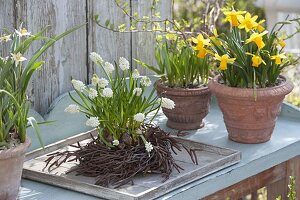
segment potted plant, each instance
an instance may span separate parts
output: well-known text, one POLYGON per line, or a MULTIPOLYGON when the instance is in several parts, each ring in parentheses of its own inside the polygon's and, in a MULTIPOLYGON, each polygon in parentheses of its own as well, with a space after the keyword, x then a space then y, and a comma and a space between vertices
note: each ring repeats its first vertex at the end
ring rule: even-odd
POLYGON ((189 130, 198 129, 204 126, 203 118, 208 114, 211 94, 207 86, 209 74, 210 66, 208 59, 207 51, 204 50, 206 46, 210 45, 210 39, 204 39, 201 34, 196 38, 182 38, 175 34, 167 33, 165 37, 161 36, 157 44, 155 51, 155 56, 158 67, 148 65, 140 61, 135 60, 143 66, 151 70, 160 76, 160 79, 155 84, 157 92, 159 96, 166 97, 174 101, 176 106, 174 109, 170 110, 163 108, 163 112, 168 117, 167 126, 179 130, 189 130))
POLYGON ((230 31, 226 34, 222 33, 214 40, 209 48, 214 54, 214 58, 219 64, 218 70, 220 73, 209 82, 208 87, 216 96, 219 106, 223 114, 225 124, 231 140, 243 143, 258 143, 265 142, 269 140, 273 131, 277 117, 280 112, 281 104, 286 94, 292 91, 293 85, 286 77, 280 74, 285 67, 292 64, 295 64, 297 60, 286 55, 284 51, 285 42, 280 33, 281 28, 292 21, 300 21, 297 19, 277 23, 273 29, 269 32, 265 30, 262 24, 265 20, 257 21, 258 16, 251 16, 251 14, 245 11, 226 10, 224 13, 228 22, 230 22, 230 31), (276 29, 277 25, 280 28, 276 29))
POLYGON ((41 48, 34 53, 30 59, 23 56, 34 41, 45 39, 42 35, 47 29, 46 28, 34 35, 28 32, 22 25, 20 28, 13 33, 0 36, 0 43, 10 43, 11 47, 8 52, 7 57, 0 57, 0 141, 0 175, 1 179, 0 184, 0 199, 12 200, 17 198, 21 177, 23 164, 25 153, 30 143, 30 139, 26 135, 26 128, 32 126, 36 132, 39 139, 42 145, 38 124, 33 117, 28 117, 28 113, 30 105, 26 95, 26 90, 32 74, 43 65, 44 61, 37 61, 44 51, 45 51, 57 41, 77 28, 77 27, 55 37, 47 39, 41 48))
POLYGON ((93 62, 100 66, 105 75, 99 78, 95 73, 91 80, 92 85, 89 87, 79 80, 71 80, 78 97, 73 96, 69 93, 70 97, 74 103, 68 106, 64 111, 71 113, 82 113, 86 115, 87 119, 85 125, 94 128, 98 134, 97 138, 92 137, 91 141, 84 145, 78 144, 78 149, 70 151, 57 152, 50 155, 46 162, 50 170, 54 167, 59 167, 62 163, 75 160, 79 161, 77 165, 68 172, 75 171, 77 174, 95 178, 95 184, 105 186, 113 186, 117 187, 125 184, 132 180, 133 177, 139 174, 145 174, 150 172, 161 173, 165 180, 169 177, 173 169, 181 169, 176 163, 172 156, 171 151, 180 147, 180 143, 151 122, 156 115, 160 107, 168 109, 173 109, 175 105, 173 101, 164 97, 158 98, 155 94, 155 89, 153 88, 149 95, 145 94, 145 89, 151 86, 151 82, 150 78, 146 76, 140 77, 138 70, 130 71, 129 63, 125 58, 121 57, 118 65, 114 65, 108 62, 104 62, 99 54, 94 52, 89 55, 93 62))

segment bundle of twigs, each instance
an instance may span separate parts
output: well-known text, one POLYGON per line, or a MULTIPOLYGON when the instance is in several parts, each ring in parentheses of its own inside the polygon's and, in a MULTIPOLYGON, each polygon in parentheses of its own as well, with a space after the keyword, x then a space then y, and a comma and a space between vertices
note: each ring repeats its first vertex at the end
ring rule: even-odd
POLYGON ((80 163, 73 168, 67 173, 76 172, 76 175, 82 175, 96 178, 95 184, 103 186, 107 186, 111 185, 115 187, 121 186, 131 181, 134 176, 138 174, 155 173, 160 173, 164 179, 162 180, 164 181, 168 179, 173 169, 176 169, 179 173, 182 169, 175 161, 172 155, 172 150, 176 155, 176 150, 181 151, 182 147, 189 153, 193 162, 197 163, 195 153, 182 145, 175 139, 158 127, 150 125, 145 126, 147 140, 151 142, 153 146, 153 149, 149 154, 145 149, 143 142, 139 139, 135 145, 123 145, 122 148, 109 148, 102 143, 97 138, 92 137, 92 141, 83 146, 82 147, 78 141, 77 146, 71 145, 77 148, 75 151, 56 152, 48 155, 49 157, 45 162, 49 170, 59 167, 62 163, 76 161, 80 163))

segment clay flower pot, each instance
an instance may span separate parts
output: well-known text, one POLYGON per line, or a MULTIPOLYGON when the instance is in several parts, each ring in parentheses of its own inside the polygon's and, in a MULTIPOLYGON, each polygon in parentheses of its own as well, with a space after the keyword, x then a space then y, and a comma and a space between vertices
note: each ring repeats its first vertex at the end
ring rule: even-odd
POLYGON ((260 88, 256 90, 256 100, 254 94, 254 89, 248 88, 236 88, 227 86, 219 83, 221 76, 217 76, 209 82, 208 86, 212 93, 216 95, 218 102, 218 104, 223 114, 224 121, 231 140, 242 143, 261 143, 270 140, 278 116, 281 110, 281 105, 285 96, 292 91, 293 85, 291 81, 287 80, 284 76, 280 76, 284 81, 278 86, 266 88, 260 88))
POLYGON ((171 110, 169 109, 163 108, 163 112, 166 116, 168 118, 167 122, 167 126, 174 129, 181 130, 192 130, 201 128, 205 125, 202 121, 204 117, 208 114, 209 110, 211 93, 207 87, 194 88, 190 89, 186 88, 170 88, 162 84, 160 80, 158 80, 155 85, 156 85, 157 94, 162 97, 169 98, 175 102, 175 108, 171 110))
POLYGON ((19 190, 22 172, 23 165, 26 151, 30 144, 31 143, 29 138, 27 138, 25 142, 26 143, 22 143, 16 147, 11 149, 5 150, 0 151, 0 199, 3 200, 13 200, 17 199, 18 194, 19 190))

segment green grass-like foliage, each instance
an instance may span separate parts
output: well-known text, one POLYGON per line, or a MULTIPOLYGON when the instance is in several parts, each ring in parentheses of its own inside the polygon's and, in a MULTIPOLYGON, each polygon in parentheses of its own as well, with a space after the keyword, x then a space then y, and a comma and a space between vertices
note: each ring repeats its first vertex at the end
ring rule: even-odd
POLYGON ((79 25, 57 36, 50 38, 44 38, 43 33, 49 28, 47 27, 32 36, 27 30, 21 27, 13 33, 9 33, 0 37, 0 45, 6 43, 10 44, 10 48, 7 57, 0 57, 0 136, 0 147, 7 146, 7 148, 12 137, 20 139, 21 143, 25 142, 26 138, 26 128, 32 126, 36 132, 42 146, 43 145, 39 131, 38 124, 33 117, 28 118, 28 113, 30 105, 26 95, 26 91, 29 82, 34 72, 42 67, 44 61, 37 61, 43 53, 57 41, 80 27, 79 25), (41 40, 45 43, 29 58, 23 57, 33 43, 41 40), (13 56, 20 56, 17 58, 13 56))
POLYGON ((211 67, 209 63, 208 56, 206 56, 203 58, 199 58, 189 39, 184 40, 174 34, 167 34, 165 38, 160 38, 155 49, 155 55, 157 66, 151 66, 138 60, 134 60, 143 66, 159 75, 164 84, 170 87, 174 87, 189 88, 196 87, 203 84, 207 84, 209 76, 209 71, 211 67))

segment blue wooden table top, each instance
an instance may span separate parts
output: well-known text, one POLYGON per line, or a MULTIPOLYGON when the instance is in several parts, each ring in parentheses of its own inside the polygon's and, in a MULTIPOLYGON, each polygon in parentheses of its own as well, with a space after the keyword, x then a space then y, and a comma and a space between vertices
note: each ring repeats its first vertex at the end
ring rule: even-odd
MULTIPOLYGON (((205 127, 201 129, 193 131, 189 131, 189 134, 184 137, 213 145, 239 150, 242 154, 242 160, 237 164, 222 170, 170 192, 158 199, 199 199, 241 181, 300 154, 300 109, 288 104, 283 104, 281 113, 277 121, 271 140, 265 143, 259 144, 242 144, 231 141, 227 138, 227 132, 224 124, 222 115, 214 99, 211 104, 210 112, 205 119, 205 127)), ((52 125, 42 125, 41 128, 43 140, 46 145, 82 132, 89 130, 84 124, 86 117, 80 114, 73 114, 65 113, 64 110, 71 102, 68 95, 63 95, 54 102, 50 108, 48 113, 44 118, 47 120, 56 120, 52 125)), ((53 186, 24 179, 22 179, 21 187, 19 195, 19 200, 53 200, 64 200, 68 199, 77 200, 88 200, 99 199, 92 196, 87 195, 53 186)), ((166 117, 160 112, 155 121, 162 129, 175 133, 176 131, 165 127, 166 117)), ((30 151, 40 147, 38 140, 34 135, 31 129, 28 129, 29 136, 32 140, 30 151)), ((36 117, 38 121, 44 120, 40 115, 32 111, 31 115, 36 117)))

